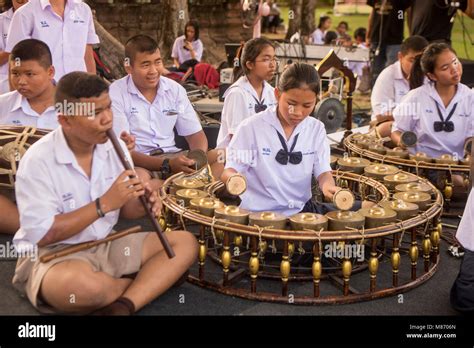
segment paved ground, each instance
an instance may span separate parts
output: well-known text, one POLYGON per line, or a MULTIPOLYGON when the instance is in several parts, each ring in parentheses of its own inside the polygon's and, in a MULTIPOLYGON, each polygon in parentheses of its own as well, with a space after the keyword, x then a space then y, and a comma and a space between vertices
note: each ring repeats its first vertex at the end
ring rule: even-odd
MULTIPOLYGON (((457 315, 451 308, 449 302, 449 291, 458 271, 460 264, 460 260, 447 255, 447 243, 441 242, 441 259, 439 269, 432 279, 418 288, 403 294, 403 303, 400 303, 400 298, 396 296, 372 301, 345 305, 306 306, 275 304, 244 300, 220 294, 186 283, 180 287, 172 289, 141 311, 139 315, 457 315)), ((10 284, 14 271, 15 261, 2 261, 0 265, 0 315, 36 315, 37 313, 25 298, 20 297, 10 284)), ((311 284, 291 284, 291 291, 297 293, 303 292, 311 294, 311 284)), ((5 236, 0 236, 0 243, 4 244, 10 239, 5 236)), ((144 221, 138 221, 145 227, 149 225, 144 221)), ((121 228, 128 224, 121 223, 121 228)))

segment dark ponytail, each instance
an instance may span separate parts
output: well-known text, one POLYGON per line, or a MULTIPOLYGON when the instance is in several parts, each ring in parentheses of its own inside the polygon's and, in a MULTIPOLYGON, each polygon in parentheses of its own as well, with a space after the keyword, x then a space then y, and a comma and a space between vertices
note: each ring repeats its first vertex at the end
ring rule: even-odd
POLYGON ((309 64, 296 62, 296 63, 292 64, 283 72, 281 76, 277 87, 280 92, 285 92, 294 89, 303 88, 307 88, 314 92, 318 96, 320 89, 320 80, 319 75, 315 67, 309 64))
POLYGON ((3 1, 3 6, 2 8, 4 12, 9 10, 9 9, 13 8, 13 5, 12 0, 7 0, 3 1))
POLYGON ((411 90, 422 86, 424 82, 425 75, 422 69, 421 64, 421 55, 416 56, 416 57, 411 70, 409 80, 409 85, 411 90))
POLYGON ((237 81, 241 76, 245 75, 247 76, 250 72, 247 66, 247 62, 254 62, 264 49, 269 46, 275 48, 273 43, 267 39, 263 38, 257 38, 247 41, 244 45, 243 43, 237 52, 236 57, 234 63, 233 78, 233 82, 237 81))

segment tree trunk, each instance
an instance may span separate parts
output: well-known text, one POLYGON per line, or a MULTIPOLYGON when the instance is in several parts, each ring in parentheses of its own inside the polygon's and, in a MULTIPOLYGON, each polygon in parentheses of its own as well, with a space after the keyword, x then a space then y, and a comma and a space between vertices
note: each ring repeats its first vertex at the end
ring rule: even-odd
POLYGON ((175 39, 179 36, 184 34, 185 25, 189 19, 188 5, 187 0, 162 0, 163 10, 163 21, 161 24, 161 29, 158 35, 159 45, 162 57, 166 57, 170 56, 175 39))
POLYGON ((121 43, 113 36, 96 20, 94 22, 96 32, 100 39, 100 56, 102 60, 105 64, 111 71, 111 73, 116 80, 122 77, 126 74, 124 67, 124 57, 125 59, 124 45, 121 43))
POLYGON ((297 32, 301 29, 302 17, 303 0, 292 0, 291 2, 289 16, 289 27, 287 32, 286 39, 288 40, 297 32))
POLYGON ((289 15, 289 28, 286 37, 288 41, 294 33, 300 31, 301 36, 307 36, 311 34, 315 29, 315 19, 314 15, 316 7, 317 0, 292 0, 291 3, 289 15))
POLYGON ((302 34, 306 36, 311 34, 315 29, 316 25, 315 24, 315 12, 317 0, 304 0, 303 9, 302 13, 304 13, 302 20, 301 26, 302 34))

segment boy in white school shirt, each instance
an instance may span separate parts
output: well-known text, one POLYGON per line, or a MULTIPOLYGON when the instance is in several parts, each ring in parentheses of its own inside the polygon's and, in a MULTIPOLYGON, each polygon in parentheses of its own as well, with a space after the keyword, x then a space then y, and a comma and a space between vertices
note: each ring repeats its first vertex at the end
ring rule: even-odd
POLYGON ((95 75, 96 69, 93 54, 93 45, 99 43, 99 39, 95 32, 92 13, 90 7, 81 0, 30 0, 29 3, 17 10, 14 14, 8 35, 5 51, 10 52, 19 41, 30 38, 38 39, 44 42, 50 47, 56 72, 55 77, 57 81, 65 74, 75 71, 86 71, 95 75))
POLYGON ((398 61, 384 69, 377 78, 373 88, 371 96, 372 116, 372 124, 376 126, 379 133, 382 137, 390 136, 393 118, 392 112, 402 99, 410 90, 409 80, 413 64, 417 56, 420 56, 428 45, 428 41, 420 36, 412 36, 404 40, 398 53, 398 61))
POLYGON ((54 105, 54 95, 55 91, 54 74, 55 70, 52 64, 52 58, 51 53, 48 47, 44 42, 34 39, 28 39, 20 42, 14 47, 11 54, 10 64, 11 78, 12 84, 17 89, 13 91, 0 96, 0 124, 4 125, 27 126, 46 129, 54 129, 58 127, 57 114, 54 105))
MULTIPOLYGON (((184 231, 173 232, 167 236, 176 256, 169 260, 156 234, 147 232, 132 235, 83 251, 42 263, 39 259, 42 255, 84 242, 104 239, 111 233, 120 216, 129 219, 139 218, 145 213, 137 197, 147 194, 154 213, 159 213, 161 205, 159 198, 140 178, 128 179, 134 174, 133 170, 124 171, 123 166, 106 132, 112 128, 113 118, 107 84, 97 76, 75 71, 65 76, 58 83, 55 99, 56 103, 89 103, 95 112, 93 117, 79 113, 78 108, 59 115, 59 121, 61 126, 34 144, 23 157, 17 176, 16 191, 20 214, 20 228, 13 239, 18 252, 24 253, 38 247, 37 258, 20 257, 13 280, 14 286, 26 295, 38 311, 82 314, 91 313, 107 315, 129 315, 140 309, 171 287, 194 261, 197 255, 197 242, 192 235, 184 231), (139 272, 134 281, 123 276, 139 272), (73 294, 75 301, 70 301, 73 294), (124 253, 126 247, 130 252, 124 253)), ((121 144, 128 157, 125 144, 121 144)))
POLYGON ((177 83, 161 75, 163 64, 157 41, 145 35, 138 35, 131 38, 125 45, 125 54, 126 58, 125 67, 128 75, 121 79, 114 82, 110 87, 110 92, 114 117, 114 129, 117 134, 129 133, 136 138, 136 151, 132 151, 132 157, 136 165, 151 171, 161 171, 167 174, 181 172, 189 173, 193 172, 192 166, 195 162, 187 157, 175 144, 174 127, 179 135, 184 136, 191 150, 199 149, 207 153, 208 147, 208 142, 199 120, 187 96, 185 89, 177 83))

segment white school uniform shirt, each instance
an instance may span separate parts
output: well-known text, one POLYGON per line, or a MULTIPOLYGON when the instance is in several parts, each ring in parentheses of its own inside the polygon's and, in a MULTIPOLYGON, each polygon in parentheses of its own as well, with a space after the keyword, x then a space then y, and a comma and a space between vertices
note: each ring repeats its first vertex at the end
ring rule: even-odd
POLYGON ((310 37, 311 39, 311 43, 313 44, 317 44, 321 45, 324 44, 324 40, 326 33, 327 32, 323 32, 321 29, 317 28, 311 35, 310 37))
POLYGON ((474 189, 472 189, 469 195, 462 218, 457 230, 456 237, 457 239, 464 248, 474 252, 474 199, 474 189))
POLYGON ((32 109, 27 99, 21 95, 17 90, 1 95, 0 96, 0 125, 28 126, 45 129, 56 129, 59 125, 56 111, 53 105, 47 108, 41 115, 32 109))
POLYGON ((114 118, 114 130, 118 136, 124 131, 136 136, 136 151, 147 154, 159 148, 166 152, 177 152, 181 150, 176 147, 174 131, 175 126, 180 136, 189 136, 202 130, 201 124, 187 96, 186 91, 182 86, 168 78, 161 76, 159 81, 158 90, 155 100, 151 103, 143 96, 134 83, 132 77, 129 75, 111 84, 109 94, 111 98, 114 118))
POLYGON ((302 151, 302 163, 295 165, 290 163, 283 165, 277 162, 275 158, 278 152, 283 148, 278 136, 277 131, 286 139, 285 134, 276 113, 276 107, 272 107, 243 121, 232 139, 226 152, 226 168, 233 168, 246 177, 248 189, 241 196, 241 207, 255 212, 266 211, 271 211, 289 216, 299 213, 303 208, 307 201, 311 199, 311 180, 313 175, 317 178, 323 173, 331 171, 330 162, 330 147, 328 142, 324 125, 318 120, 310 116, 305 119, 296 127, 287 143, 288 152, 291 150, 295 137, 299 134, 297 143, 293 151, 302 151))
POLYGON ((38 39, 46 43, 49 47, 51 51, 53 59, 53 64, 55 68, 55 78, 57 81, 66 74, 75 71, 87 71, 84 58, 87 44, 99 44, 99 39, 95 31, 92 13, 90 7, 81 0, 67 0, 63 19, 53 11, 49 0, 31 0, 16 11, 13 17, 9 32, 5 51, 10 52, 17 43, 25 39, 33 38, 38 39))
POLYGON ((444 154, 456 155, 461 159, 464 155, 464 147, 465 139, 474 135, 474 92, 464 85, 460 83, 457 87, 457 93, 446 108, 432 82, 410 91, 396 108, 393 112, 394 120, 392 131, 401 131, 399 132, 412 131, 418 136, 418 144, 413 148, 408 148, 411 153, 419 152, 424 152, 431 157, 436 158, 444 154), (440 121, 436 105, 438 105, 445 121, 456 103, 457 105, 455 112, 450 120, 454 123, 454 132, 434 132, 434 122, 440 121))
POLYGON ((372 90, 371 98, 372 114, 372 120, 375 120, 377 115, 384 115, 388 113, 392 113, 395 108, 406 94, 410 91, 409 81, 404 76, 402 70, 400 61, 397 61, 384 69, 380 74, 377 79, 372 90))
POLYGON ((242 121, 255 114, 255 108, 258 103, 259 102, 265 105, 269 108, 278 104, 274 93, 274 89, 269 83, 265 81, 262 93, 262 97, 260 101, 257 93, 250 83, 246 76, 242 76, 231 86, 227 90, 224 95, 224 104, 221 116, 221 126, 218 134, 217 143, 217 148, 226 148, 229 144, 232 135, 236 132, 237 128, 242 121))
MULTIPOLYGON (((5 51, 8 34, 9 29, 14 12, 13 13, 13 8, 8 9, 10 10, 4 12, 0 14, 0 51, 5 51)), ((8 62, 6 63, 0 67, 0 74, 3 75, 8 75, 8 62)))
MULTIPOLYGON (((88 177, 78 163, 67 143, 61 126, 35 143, 26 153, 20 163, 16 178, 16 197, 20 215, 20 228, 14 236, 14 243, 19 250, 27 250, 38 243, 45 236, 52 226, 56 215, 70 213, 89 204, 106 193, 124 169, 110 141, 104 144, 96 145, 93 155, 91 178, 88 177)), ((79 233, 66 240, 57 244, 74 244, 103 239, 110 233, 118 220, 120 211, 115 210, 98 219, 79 233)), ((119 140, 125 153, 131 164, 133 163, 124 143, 119 140)))
MULTIPOLYGON (((174 43, 172 51, 172 58, 176 58, 179 62, 181 64, 187 61, 192 59, 191 52, 188 50, 184 49, 185 41, 185 37, 184 35, 177 38, 174 43)), ((199 38, 198 40, 194 40, 191 44, 195 52, 196 60, 201 62, 203 51, 203 46, 202 42, 199 38)))

